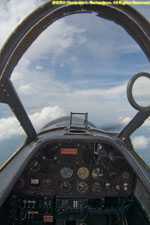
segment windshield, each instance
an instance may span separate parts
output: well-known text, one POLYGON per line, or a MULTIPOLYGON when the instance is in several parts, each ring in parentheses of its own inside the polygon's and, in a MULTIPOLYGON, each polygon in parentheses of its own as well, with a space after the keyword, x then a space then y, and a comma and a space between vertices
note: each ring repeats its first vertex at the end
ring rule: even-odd
MULTIPOLYGON (((107 131, 119 133, 122 129, 131 119, 137 112, 129 103, 126 96, 126 87, 129 79, 135 74, 141 71, 149 71, 149 64, 144 54, 137 44, 127 33, 124 29, 112 22, 96 17, 95 13, 90 14, 78 14, 65 17, 55 22, 41 34, 24 55, 13 72, 11 79, 24 106, 37 132, 44 126, 51 121, 62 116, 70 115, 70 112, 77 112, 84 113, 88 112, 88 120, 94 124, 99 128, 107 131)), ((20 10, 25 11, 22 6, 27 7, 25 4, 31 4, 31 9, 36 6, 35 0, 30 3, 26 3, 26 1, 20 1, 20 10)), ((3 105, 1 109, 1 119, 6 118, 9 124, 9 110, 4 109, 8 116, 3 112, 3 105)), ((3 5, 5 10, 9 11, 8 5, 15 11, 12 0, 3 5)), ((11 10, 10 21, 7 20, 7 27, 13 17, 15 22, 20 19, 11 10)), ((147 7, 138 6, 138 9, 142 11, 143 15, 149 16, 147 7)), ((7 152, 10 147, 7 140, 3 134, 3 142, 6 142, 8 146, 5 147, 7 152)), ((18 129, 16 129, 16 134, 12 133, 11 137, 16 137, 17 141, 18 129)), ((6 26, 4 19, 0 18, 3 22, 6 26)), ((149 128, 147 125, 147 132, 149 132, 149 128)), ((2 119, 0 124, 4 123, 2 119)), ((9 130, 13 129, 9 126, 9 130)))
MULTIPOLYGON (((22 58, 12 74, 12 80, 23 103, 37 131, 48 122, 58 117, 68 115, 72 112, 88 112, 89 117, 89 121, 95 124, 99 127, 104 128, 109 125, 115 128, 116 124, 124 125, 128 118, 135 116, 135 111, 128 102, 126 95, 126 88, 128 80, 136 73, 149 68, 149 64, 144 54, 132 38, 120 27, 112 22, 96 17, 95 14, 81 14, 66 17, 54 23, 44 32, 40 36, 32 45, 22 58)), ((123 128, 117 126, 117 132, 123 128)))

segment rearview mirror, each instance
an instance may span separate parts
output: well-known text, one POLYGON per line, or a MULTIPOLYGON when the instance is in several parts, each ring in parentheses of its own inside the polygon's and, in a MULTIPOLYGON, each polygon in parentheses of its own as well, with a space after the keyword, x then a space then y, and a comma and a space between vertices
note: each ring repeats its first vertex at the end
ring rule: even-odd
POLYGON ((150 111, 150 73, 143 72, 135 75, 130 79, 127 88, 127 96, 130 103, 135 109, 142 111, 150 111))

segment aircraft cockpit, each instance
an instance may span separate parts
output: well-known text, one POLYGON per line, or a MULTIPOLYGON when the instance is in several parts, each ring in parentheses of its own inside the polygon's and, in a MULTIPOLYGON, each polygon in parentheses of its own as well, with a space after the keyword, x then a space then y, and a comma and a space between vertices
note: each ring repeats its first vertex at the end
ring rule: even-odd
MULTIPOLYGON (((81 17, 88 13, 92 18, 86 17, 90 25, 96 13, 98 19, 106 19, 120 25, 140 46, 148 60, 150 60, 150 24, 142 15, 131 6, 123 4, 114 4, 113 0, 103 5, 101 1, 90 3, 76 2, 76 4, 61 3, 54 1, 47 1, 21 22, 9 38, 3 47, 0 54, 0 101, 5 109, 3 114, 7 114, 4 105, 9 106, 19 123, 18 127, 15 120, 10 116, 0 119, 3 124, 3 132, 0 136, 3 146, 3 150, 8 150, 10 158, 4 154, 0 159, 0 225, 42 225, 46 224, 59 225, 150 225, 150 161, 149 154, 140 154, 145 147, 149 148, 149 137, 145 129, 149 130, 149 118, 150 114, 149 97, 149 88, 150 72, 137 72, 132 76, 125 73, 124 68, 119 71, 119 66, 117 65, 116 75, 112 74, 113 68, 108 66, 106 74, 102 69, 112 52, 108 51, 107 47, 111 47, 112 42, 103 48, 103 41, 100 46, 103 53, 108 52, 109 57, 105 59, 105 54, 100 56, 97 50, 97 45, 87 45, 86 39, 83 34, 88 28, 81 29, 81 17), (26 52, 30 46, 50 24, 52 28, 42 43, 38 49, 33 46, 34 52, 26 52), (89 55, 84 54, 81 61, 78 61, 78 57, 81 53, 80 49, 81 45, 88 46, 89 55), (97 72, 90 62, 93 52, 101 69, 97 72), (82 78, 81 72, 85 73, 90 82, 97 89, 84 88, 88 82, 82 78), (24 138, 25 135, 26 139, 20 148, 13 152, 12 148, 17 145, 18 137, 24 138), (46 59, 48 52, 44 53, 41 47, 46 51, 49 45, 52 55, 51 61, 46 59), (72 81, 66 78, 66 64, 69 73, 73 67, 72 81), (141 126, 146 135, 132 136, 141 126), (68 102, 71 109, 70 116, 61 109, 60 105, 64 110, 68 102), (68 48, 68 45, 71 49, 66 58, 61 55, 63 50, 68 48), (77 14, 75 19, 65 20, 59 20, 72 14, 77 14), (91 118, 87 110, 78 113, 77 106, 81 109, 86 108, 93 112, 91 118), (118 119, 121 129, 116 131, 119 125, 109 122, 118 119), (102 77, 101 84, 96 80, 98 75, 99 71, 102 77), (50 34, 53 36, 57 29, 57 37, 52 42, 50 34), (54 68, 59 74, 56 81, 54 79, 54 68), (36 54, 39 50, 44 58, 38 58, 36 54), (70 25, 75 20, 79 28, 70 25), (19 61, 24 54, 24 60, 19 65, 19 61), (84 67, 84 57, 89 67, 84 67), (45 98, 49 105, 44 108, 45 98), (33 103, 33 108, 28 105, 29 101, 33 103), (89 73, 93 73, 92 79, 88 77, 89 73), (100 97, 101 103, 97 103, 96 99, 100 97), (124 96, 127 85, 127 98, 124 96), (66 84, 67 82, 71 85, 70 90, 66 84), (60 106, 56 105, 55 100, 58 100, 60 106), (39 113, 38 108, 39 104, 42 109, 39 113), (9 122, 9 129, 4 129, 9 122), (25 76, 25 82, 22 84, 23 76, 25 76), (20 96, 24 96, 22 104, 20 96), (61 34, 59 33, 62 27, 64 28, 61 34), (125 106, 120 106, 121 100, 125 106), (140 146, 140 151, 134 150, 140 146), (58 81, 64 79, 63 84, 58 81), (32 56, 36 61, 31 61, 32 56), (36 97, 32 100, 33 93, 36 97), (109 73, 109 79, 105 78, 109 73), (44 89, 40 88, 44 83, 44 89), (116 77, 118 72, 121 76, 116 77), (64 95, 67 100, 63 101, 64 95), (77 48, 73 48, 74 43, 77 48), (12 141, 12 146, 8 140, 12 141), (19 69, 15 70, 18 65, 19 69), (116 114, 112 113, 113 109, 116 114)), ((99 28, 104 28, 104 33, 111 29, 105 24, 100 23, 99 28)), ((112 32, 115 38, 120 34, 120 30, 117 34, 114 26, 112 32)), ((124 46, 115 50, 124 52, 124 46)), ((124 61, 125 55, 121 55, 124 61)), ((102 35, 101 41, 105 40, 102 35)), ((117 58, 113 57, 114 63, 117 58)), ((91 30, 95 27, 90 26, 91 30)))

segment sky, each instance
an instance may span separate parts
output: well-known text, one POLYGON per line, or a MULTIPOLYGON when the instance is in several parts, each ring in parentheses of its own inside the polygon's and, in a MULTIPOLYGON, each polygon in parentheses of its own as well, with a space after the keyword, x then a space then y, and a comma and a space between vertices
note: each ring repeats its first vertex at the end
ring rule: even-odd
MULTIPOLYGON (((47 123, 56 118, 70 114, 70 112, 88 112, 89 120, 101 128, 119 124, 124 127, 137 112, 129 103, 126 96, 126 87, 129 79, 136 73, 145 71, 150 72, 149 62, 144 54, 137 44, 119 25, 101 18, 93 14, 80 14, 65 17, 55 22, 46 31, 45 30, 26 52, 14 70, 11 79, 36 130, 38 131, 47 123)), ((10 0, 8 1, 0 0, 0 28, 1 32, 0 39, 0 47, 2 47, 7 38, 19 23, 30 13, 44 2, 43 0, 10 0)), ((6 148, 9 156, 16 149, 16 142, 19 147, 24 138, 24 132, 15 118, 7 105, 0 104, 0 150, 6 148), (14 149, 10 149, 10 140, 14 143, 14 149)), ((148 119, 141 129, 133 138, 133 142, 139 154, 143 154, 143 148, 145 151, 144 157, 147 158, 148 154, 147 150, 150 144, 149 129, 150 131, 150 123, 148 119)), ((146 17, 150 22, 150 6, 138 5, 134 7, 146 17)), ((150 84, 144 82, 137 85, 136 90, 145 90, 140 94, 148 96, 150 84), (142 83, 145 88, 140 88, 142 83)), ((5 158, 5 154, 2 153, 1 158, 5 158)))

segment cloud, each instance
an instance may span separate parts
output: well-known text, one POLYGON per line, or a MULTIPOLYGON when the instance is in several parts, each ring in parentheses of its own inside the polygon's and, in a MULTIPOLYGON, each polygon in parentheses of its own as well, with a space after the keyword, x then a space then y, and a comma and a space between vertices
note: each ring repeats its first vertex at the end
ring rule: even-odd
POLYGON ((121 124, 124 125, 126 125, 131 121, 132 117, 124 117, 126 118, 120 117, 119 119, 121 124))
POLYGON ((146 107, 150 105, 150 79, 146 77, 141 77, 137 79, 134 84, 133 87, 132 91, 133 95, 134 98, 138 105, 139 104, 141 106, 145 107, 146 105, 146 107))
POLYGON ((150 117, 144 122, 143 126, 148 127, 150 128, 150 117))
POLYGON ((142 135, 138 135, 140 136, 133 137, 132 140, 133 145, 134 149, 139 156, 150 166, 149 148, 150 144, 150 138, 146 137, 142 135))
POLYGON ((95 96, 100 98, 107 99, 115 99, 124 97, 126 92, 126 84, 122 84, 120 85, 116 85, 115 87, 109 88, 107 90, 102 88, 98 89, 84 90, 76 91, 75 90, 74 95, 80 96, 84 96, 88 98, 95 96))
MULTIPOLYGON (((120 124, 125 125, 127 125, 132 119, 132 117, 120 117, 118 118, 120 123, 120 124)), ((150 118, 149 118, 147 119, 146 119, 142 126, 143 127, 145 127, 150 128, 150 118)))
POLYGON ((150 138, 146 138, 145 136, 137 136, 132 139, 133 145, 135 149, 147 149, 150 144, 150 138))
POLYGON ((61 110, 59 106, 56 106, 52 107, 47 107, 43 108, 40 112, 37 112, 31 115, 30 118, 33 123, 33 124, 37 130, 41 129, 42 127, 43 126, 50 122, 51 121, 57 118, 64 116, 65 114, 62 109, 61 110))
POLYGON ((1 46, 14 29, 15 29, 19 22, 20 22, 35 9, 40 5, 41 5, 43 1, 41 0, 32 0, 28 1, 22 0, 23 1, 17 0, 11 0, 7 1, 0 1, 0 28, 1 32, 0 45, 1 46))
POLYGON ((29 94, 32 93, 32 89, 35 88, 31 85, 33 84, 28 84, 20 86, 20 92, 25 94, 29 94))
POLYGON ((22 131, 21 127, 19 127, 19 124, 16 118, 14 117, 10 117, 8 118, 4 118, 0 119, 0 141, 5 140, 17 135, 22 135, 23 133, 23 129, 22 131))
POLYGON ((34 61, 38 59, 46 59, 48 54, 49 56, 49 61, 50 59, 52 64, 57 62, 58 58, 62 56, 62 55, 67 49, 72 47, 73 46, 77 46, 75 47, 82 45, 86 40, 82 34, 84 31, 83 27, 82 29, 81 29, 74 25, 69 24, 66 20, 63 19, 59 20, 54 23, 43 32, 36 40, 29 49, 26 54, 26 57, 31 60, 34 61), (42 46, 42 48, 40 47, 38 46, 42 46))
MULTIPOLYGON (((40 110, 42 111, 36 112, 34 113, 29 116, 34 125, 37 131, 38 130, 42 128, 42 127, 51 121, 55 119, 65 115, 65 114, 62 109, 58 106, 53 106, 55 107, 46 107, 42 109, 40 110)), ((0 141, 5 140, 7 140, 12 137, 17 136, 23 135, 24 133, 23 129, 20 127, 19 123, 15 117, 7 117, 9 118, 4 118, 0 119, 0 141)))

